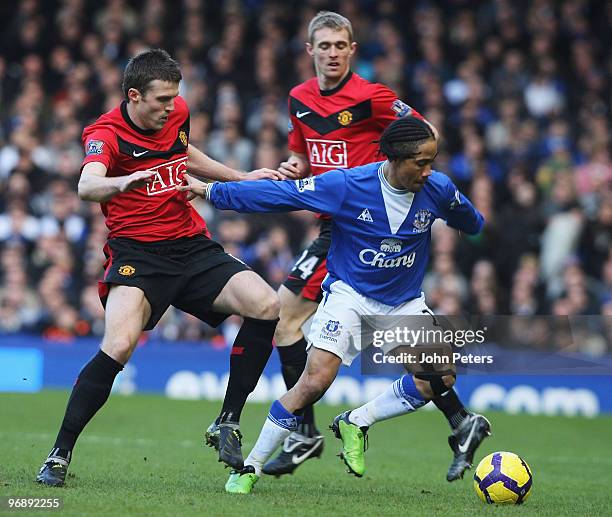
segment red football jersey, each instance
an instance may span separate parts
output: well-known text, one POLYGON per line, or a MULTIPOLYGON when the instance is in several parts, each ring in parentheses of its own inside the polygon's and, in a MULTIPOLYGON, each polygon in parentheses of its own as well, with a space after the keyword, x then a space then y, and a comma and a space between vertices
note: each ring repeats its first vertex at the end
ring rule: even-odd
POLYGON ((289 132, 289 150, 307 155, 312 174, 317 175, 332 169, 354 167, 384 159, 378 152, 378 144, 373 142, 379 139, 382 132, 394 119, 407 115, 422 117, 419 113, 398 99, 394 92, 382 84, 370 82, 351 71, 335 89, 320 91, 317 79, 313 78, 293 88, 290 93, 289 100, 290 123, 289 132))
POLYGON ((125 176, 137 171, 152 170, 158 172, 153 182, 142 187, 119 194, 100 205, 106 218, 106 224, 110 231, 109 238, 124 237, 147 242, 174 239, 202 234, 209 235, 205 222, 186 199, 186 193, 175 190, 175 185, 182 183, 187 165, 187 150, 189 134, 189 110, 182 97, 175 97, 175 107, 163 128, 159 130, 144 130, 137 127, 129 118, 125 100, 120 106, 101 116, 91 125, 84 129, 82 137, 86 155, 82 165, 92 162, 102 162, 107 168, 107 177, 125 176))

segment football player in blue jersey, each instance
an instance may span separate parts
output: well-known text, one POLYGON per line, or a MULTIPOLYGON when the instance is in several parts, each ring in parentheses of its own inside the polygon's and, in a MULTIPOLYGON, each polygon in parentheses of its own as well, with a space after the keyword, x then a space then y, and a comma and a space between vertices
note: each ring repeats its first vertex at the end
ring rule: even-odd
MULTIPOLYGON (((411 116, 422 117, 415 110, 403 102, 384 85, 367 81, 349 69, 355 46, 351 21, 337 13, 322 10, 309 22, 307 50, 313 61, 316 75, 292 89, 289 96, 290 125, 288 143, 291 156, 277 168, 288 179, 299 179, 311 175, 315 176, 337 167, 354 167, 378 160, 377 147, 373 141, 397 117, 411 116)), ((303 372, 307 358, 307 340, 301 329, 314 313, 323 295, 321 283, 327 272, 326 259, 330 243, 331 221, 324 215, 320 220, 320 235, 301 254, 278 291, 281 304, 280 319, 275 331, 275 341, 281 364, 281 372, 288 390, 293 387, 303 372)), ((264 465, 263 473, 277 476, 292 473, 308 459, 322 456, 324 441, 315 424, 313 407, 304 407, 303 420, 298 429, 285 440, 278 455, 264 465)), ((449 443, 453 452, 453 459, 446 475, 449 482, 460 479, 468 465, 460 449, 455 444, 455 435, 463 433, 466 426, 474 426, 469 413, 454 390, 449 390, 444 395, 433 398, 433 402, 444 415, 453 431, 449 443)), ((219 452, 219 458, 234 468, 243 462, 238 422, 235 413, 222 410, 222 414, 206 429, 205 442, 219 452)), ((230 379, 239 378, 242 373, 236 355, 230 363, 230 379)), ((234 400, 237 387, 231 382, 225 400, 234 400)), ((367 220, 369 216, 366 208, 360 220, 367 220)), ((426 217, 425 212, 414 217, 426 217)))
MULTIPOLYGON (((300 421, 301 410, 321 397, 334 380, 341 364, 348 365, 372 342, 362 342, 361 318, 368 315, 401 316, 432 314, 425 302, 421 287, 430 253, 431 225, 436 218, 444 219, 447 225, 469 234, 479 234, 484 222, 482 216, 446 175, 431 169, 437 153, 437 141, 429 124, 415 117, 405 117, 392 122, 380 137, 380 148, 388 160, 349 169, 334 170, 318 176, 294 181, 268 181, 202 184, 178 188, 207 197, 215 207, 243 212, 276 212, 305 209, 332 215, 331 246, 328 255, 328 274, 322 284, 324 297, 316 312, 308 338, 310 348, 306 369, 295 386, 273 404, 259 437, 242 470, 232 472, 225 488, 229 493, 250 493, 261 474, 262 466, 300 421)), ((453 374, 409 373, 399 379, 378 397, 358 409, 341 414, 334 419, 331 427, 343 443, 343 458, 353 475, 362 476, 365 470, 363 453, 367 429, 376 422, 411 412, 451 389, 455 382, 453 374)), ((476 448, 490 432, 490 423, 481 415, 468 413, 449 440, 462 471, 471 465, 476 448)))

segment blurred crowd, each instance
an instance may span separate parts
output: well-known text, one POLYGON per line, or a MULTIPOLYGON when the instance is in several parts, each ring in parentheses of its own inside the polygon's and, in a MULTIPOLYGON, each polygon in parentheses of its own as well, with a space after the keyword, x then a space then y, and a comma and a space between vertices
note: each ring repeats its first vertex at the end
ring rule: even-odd
MULTIPOLYGON (((612 162, 611 157, 612 1, 578 0, 463 0, 398 2, 391 0, 227 0, 219 3, 202 0, 19 0, 0 3, 3 24, 0 46, 0 332, 34 331, 61 341, 76 335, 102 335, 103 311, 97 294, 106 230, 99 205, 78 201, 76 190, 83 153, 80 137, 83 127, 122 101, 121 74, 130 56, 147 47, 164 47, 179 61, 184 78, 179 89, 191 108, 190 142, 218 160, 238 169, 275 168, 286 157, 287 95, 291 87, 313 76, 312 62, 304 50, 309 20, 321 9, 334 9, 352 20, 359 47, 352 69, 367 79, 388 85, 438 127, 443 137, 435 168, 450 175, 486 217, 484 233, 475 237, 460 236, 442 223, 434 225, 431 262, 424 286, 430 307, 441 314, 612 315, 612 162)), ((302 212, 279 216, 243 216, 215 212, 202 201, 196 205, 207 220, 215 238, 277 288, 299 249, 317 233, 315 218, 302 212)), ((224 344, 222 336, 195 319, 171 309, 153 333, 165 339, 205 340, 224 344)), ((221 331, 227 336, 235 332, 237 321, 229 320, 221 331)))

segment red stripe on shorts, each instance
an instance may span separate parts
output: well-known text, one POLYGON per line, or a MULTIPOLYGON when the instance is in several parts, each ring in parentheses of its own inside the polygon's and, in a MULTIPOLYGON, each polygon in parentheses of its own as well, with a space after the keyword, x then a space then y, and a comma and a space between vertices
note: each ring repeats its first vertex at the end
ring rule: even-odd
POLYGON ((319 301, 321 294, 321 284, 327 273, 326 259, 321 262, 321 263, 314 273, 308 279, 306 283, 301 292, 301 295, 305 298, 314 301, 319 301))

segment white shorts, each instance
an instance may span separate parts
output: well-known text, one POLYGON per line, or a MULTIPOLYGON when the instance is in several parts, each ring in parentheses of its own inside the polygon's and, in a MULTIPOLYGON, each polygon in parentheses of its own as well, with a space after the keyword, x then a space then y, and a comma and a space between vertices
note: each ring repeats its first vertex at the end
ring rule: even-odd
MULTIPOLYGON (((328 351, 339 357, 344 365, 349 366, 360 353, 372 344, 372 340, 362 343, 362 318, 370 316, 385 316, 384 320, 388 328, 400 323, 402 316, 433 316, 433 312, 426 306, 424 293, 419 297, 397 306, 390 306, 364 296, 360 294, 347 284, 341 281, 335 281, 324 295, 314 316, 308 337, 308 347, 313 347, 328 351), (389 317, 398 316, 396 321, 389 317)), ((382 350, 386 353, 399 345, 393 343, 390 347, 382 346, 382 350)), ((427 318, 431 322, 432 328, 435 322, 435 318, 427 318)))

